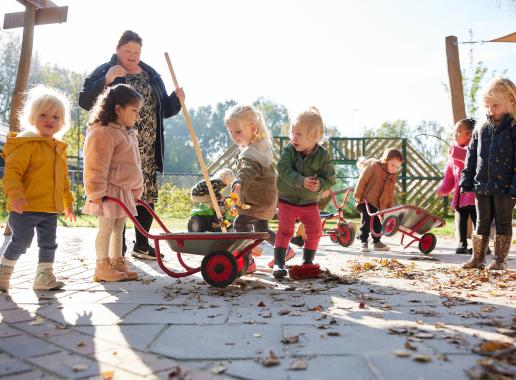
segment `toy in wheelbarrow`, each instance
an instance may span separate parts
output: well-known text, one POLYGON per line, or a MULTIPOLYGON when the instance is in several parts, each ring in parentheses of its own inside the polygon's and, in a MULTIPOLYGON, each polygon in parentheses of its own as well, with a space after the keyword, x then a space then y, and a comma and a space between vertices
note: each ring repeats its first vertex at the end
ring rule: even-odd
POLYGON ((171 233, 149 205, 138 199, 137 204, 144 206, 164 232, 157 234, 152 234, 143 228, 127 208, 123 202, 113 197, 105 197, 106 201, 114 202, 120 206, 141 234, 154 241, 157 262, 161 269, 168 275, 175 278, 185 277, 200 272, 204 280, 212 286, 223 288, 233 283, 235 279, 245 274, 249 266, 251 250, 269 237, 269 233, 265 232, 201 233, 171 233), (163 239, 176 254, 178 260, 184 271, 180 272, 172 270, 165 265, 161 256, 160 243, 163 239), (200 255, 204 256, 199 267, 191 267, 183 259, 183 254, 200 255))
POLYGON ((410 205, 402 205, 379 211, 371 214, 367 200, 365 202, 367 211, 370 216, 370 226, 371 234, 376 237, 385 236, 393 236, 399 231, 402 235, 400 243, 405 249, 418 241, 418 248, 421 253, 428 254, 434 250, 437 240, 435 235, 429 231, 434 228, 445 226, 445 221, 441 218, 433 215, 424 209, 410 205), (382 225, 382 231, 379 233, 375 231, 373 225, 374 221, 374 217, 379 217, 382 225), (405 235, 412 239, 404 246, 404 241, 405 235))

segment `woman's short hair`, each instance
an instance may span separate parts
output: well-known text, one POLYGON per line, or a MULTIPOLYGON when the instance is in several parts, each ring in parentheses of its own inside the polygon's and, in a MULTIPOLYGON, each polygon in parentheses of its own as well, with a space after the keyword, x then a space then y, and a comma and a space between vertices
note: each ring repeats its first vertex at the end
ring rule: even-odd
POLYGON ((225 122, 226 126, 231 123, 235 122, 239 123, 241 127, 256 127, 256 133, 250 143, 253 144, 261 141, 270 138, 269 133, 265 125, 262 114, 257 110, 253 107, 248 105, 236 105, 227 110, 225 117, 225 122))
POLYGON ((139 44, 140 45, 142 45, 142 39, 136 32, 129 30, 125 30, 122 34, 118 42, 117 47, 118 48, 130 42, 135 42, 139 44))
POLYGON ((324 124, 321 116, 318 109, 312 105, 308 110, 304 111, 297 115, 292 124, 294 126, 301 124, 307 125, 308 129, 308 134, 312 140, 317 143, 321 143, 324 137, 324 124))

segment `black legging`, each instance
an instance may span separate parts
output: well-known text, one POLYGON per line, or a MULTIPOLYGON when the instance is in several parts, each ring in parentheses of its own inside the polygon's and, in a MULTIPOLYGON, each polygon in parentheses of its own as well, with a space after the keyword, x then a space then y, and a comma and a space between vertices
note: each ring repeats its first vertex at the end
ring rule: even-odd
MULTIPOLYGON (((371 233, 370 228, 370 220, 371 218, 367 212, 366 205, 363 203, 357 205, 357 208, 361 215, 361 225, 360 229, 361 233, 358 238, 365 244, 368 240, 369 234, 371 233)), ((378 216, 374 217, 373 228, 376 233, 381 233, 382 229, 382 225, 378 216)), ((369 208, 371 213, 375 213, 379 210, 370 204, 369 203, 369 208)), ((380 241, 380 237, 376 237, 371 234, 374 243, 378 243, 380 241)))
MULTIPOLYGON (((144 206, 138 205, 136 207, 138 215, 135 218, 147 232, 149 231, 153 221, 153 217, 147 210, 144 206)), ((148 238, 141 234, 139 230, 135 227, 135 235, 136 239, 135 243, 135 247, 142 248, 146 248, 148 245, 148 238)), ((124 225, 123 238, 124 245, 125 243, 125 227, 124 225)), ((154 211, 154 203, 149 203, 149 205, 154 211)))
POLYGON ((460 240, 462 247, 467 247, 467 239, 468 219, 471 218, 474 228, 476 225, 476 220, 477 216, 476 209, 474 205, 462 207, 456 207, 456 211, 458 215, 459 233, 460 240))

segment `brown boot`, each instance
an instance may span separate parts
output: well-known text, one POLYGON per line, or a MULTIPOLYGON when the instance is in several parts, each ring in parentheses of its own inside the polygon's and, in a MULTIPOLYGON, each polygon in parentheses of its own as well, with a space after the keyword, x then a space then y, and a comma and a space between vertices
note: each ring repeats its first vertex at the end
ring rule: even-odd
POLYGON ((109 282, 113 282, 124 281, 128 279, 126 273, 116 270, 108 257, 100 259, 97 259, 95 273, 93 277, 93 281, 98 282, 104 281, 109 282))
POLYGON ((65 283, 57 280, 53 272, 52 264, 48 263, 44 263, 42 264, 38 264, 36 275, 33 286, 33 290, 58 290, 64 287, 65 283))
POLYGON ((510 248, 512 237, 511 235, 495 235, 494 240, 494 253, 495 257, 488 267, 489 270, 503 270, 507 268, 506 258, 507 258, 510 248))
POLYGON ((14 269, 14 267, 1 264, 0 265, 0 291, 8 292, 10 284, 10 279, 14 269))
POLYGON ((461 266, 464 269, 474 269, 472 268, 485 269, 485 264, 486 248, 488 244, 489 240, 489 236, 487 236, 472 234, 472 242, 473 248, 472 246, 473 252, 471 258, 461 266))
POLYGON ((124 272, 127 276, 127 280, 137 280, 139 276, 137 272, 131 271, 129 269, 127 265, 127 262, 124 257, 118 257, 114 258, 110 258, 110 261, 115 269, 120 272, 124 272))

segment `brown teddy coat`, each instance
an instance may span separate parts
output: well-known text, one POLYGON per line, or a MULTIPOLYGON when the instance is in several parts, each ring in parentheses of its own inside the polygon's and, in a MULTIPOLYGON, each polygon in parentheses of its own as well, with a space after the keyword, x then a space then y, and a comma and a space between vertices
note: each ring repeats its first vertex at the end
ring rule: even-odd
POLYGON ((386 164, 378 160, 366 160, 362 166, 364 169, 360 175, 359 179, 354 192, 354 198, 358 204, 363 203, 363 200, 367 200, 367 202, 379 210, 383 210, 394 206, 394 197, 397 180, 397 174, 392 174, 388 173, 386 164))

